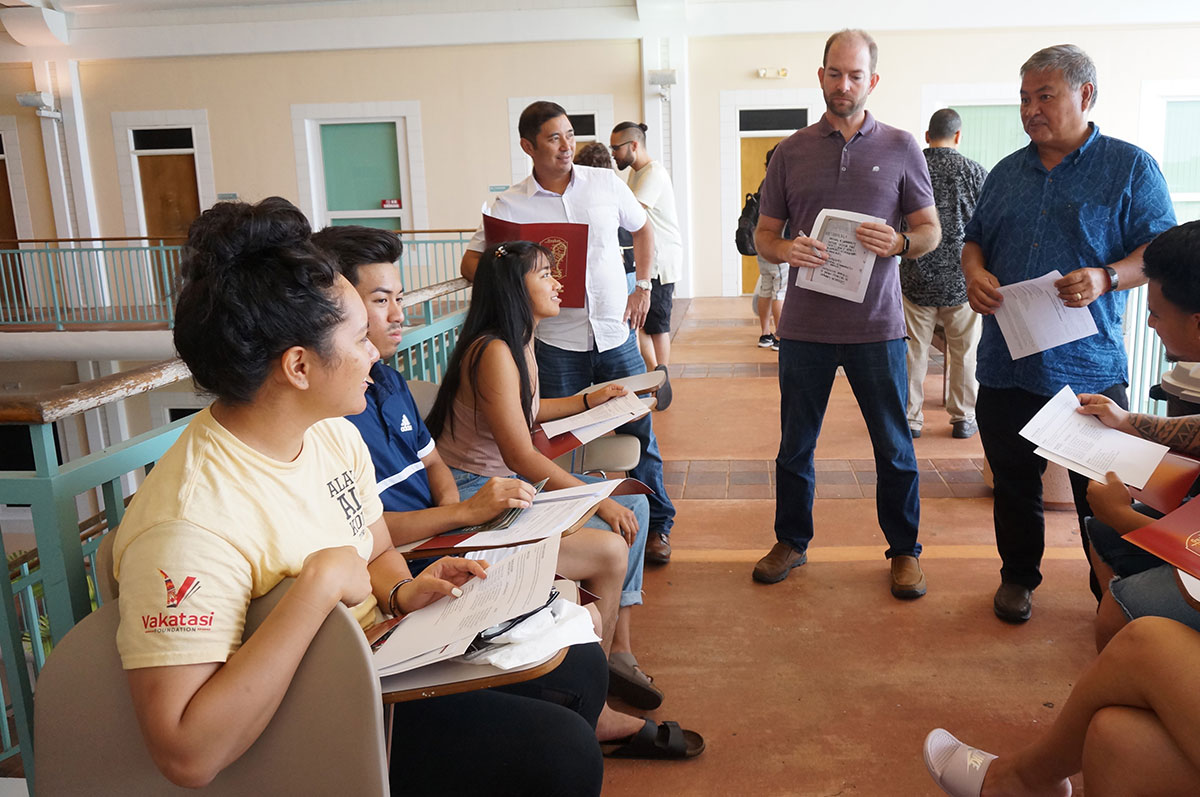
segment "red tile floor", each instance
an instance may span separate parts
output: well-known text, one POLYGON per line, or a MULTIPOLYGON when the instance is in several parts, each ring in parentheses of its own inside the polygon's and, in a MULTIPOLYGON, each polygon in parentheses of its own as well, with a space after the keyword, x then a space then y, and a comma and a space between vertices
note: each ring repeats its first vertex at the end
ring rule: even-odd
POLYGON ((922 471, 922 559, 930 589, 923 599, 902 603, 889 596, 884 542, 876 520, 870 445, 855 401, 842 377, 836 381, 817 452, 818 494, 814 509, 816 533, 807 564, 778 585, 759 585, 750 578, 751 567, 773 544, 773 460, 778 443, 777 353, 754 346, 759 333, 746 299, 700 299, 681 304, 672 358, 674 404, 653 417, 677 510, 672 564, 646 571, 646 604, 634 614, 634 642, 640 661, 667 695, 655 718, 676 720, 705 734, 708 748, 700 758, 682 762, 608 761, 605 775, 607 795, 938 795, 924 770, 920 745, 928 729, 942 725, 992 751, 1011 751, 1029 740, 1054 717, 1078 674, 1094 654, 1091 625, 1094 608, 1073 513, 1048 512, 1044 585, 1035 594, 1034 618, 1020 627, 1003 624, 990 611, 999 568, 992 532, 990 497, 981 477, 982 450, 977 438, 954 440, 942 405, 940 368, 927 379, 924 435, 914 442, 922 471))

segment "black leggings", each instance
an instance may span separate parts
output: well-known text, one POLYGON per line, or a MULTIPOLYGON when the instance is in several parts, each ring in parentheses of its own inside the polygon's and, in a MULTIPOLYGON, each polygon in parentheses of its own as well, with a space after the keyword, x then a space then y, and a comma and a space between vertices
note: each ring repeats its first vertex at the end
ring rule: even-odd
POLYGON ((607 691, 607 663, 598 643, 572 646, 561 664, 550 673, 533 680, 485 690, 396 704, 394 712, 390 781, 393 794, 434 795, 600 795, 604 765, 594 731, 607 691))

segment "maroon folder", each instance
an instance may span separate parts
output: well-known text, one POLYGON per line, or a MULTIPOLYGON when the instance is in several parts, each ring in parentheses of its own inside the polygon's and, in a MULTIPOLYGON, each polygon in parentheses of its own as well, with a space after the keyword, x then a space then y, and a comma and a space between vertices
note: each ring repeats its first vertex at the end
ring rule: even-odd
POLYGON ((553 254, 552 268, 554 277, 562 284, 561 306, 569 308, 583 308, 585 303, 588 238, 588 226, 582 223, 558 222, 518 223, 495 218, 484 214, 483 219, 486 243, 490 245, 511 241, 529 241, 540 244, 553 254))

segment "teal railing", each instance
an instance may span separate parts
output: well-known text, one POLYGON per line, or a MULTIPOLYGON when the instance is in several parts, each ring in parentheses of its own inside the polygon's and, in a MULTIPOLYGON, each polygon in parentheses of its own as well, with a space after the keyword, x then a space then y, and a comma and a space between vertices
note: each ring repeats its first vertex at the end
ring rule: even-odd
MULTIPOLYGON (((179 273, 183 247, 178 239, 140 239, 97 239, 35 240, 16 242, 16 248, 0 248, 0 328, 17 326, 57 330, 94 328, 99 325, 173 326, 173 292, 179 273)), ((458 278, 459 264, 471 231, 458 230, 398 231, 405 244, 400 264, 404 286, 410 291, 458 278)), ((438 307, 439 315, 451 311, 451 307, 438 307)))
MULTIPOLYGON (((77 621, 93 610, 100 597, 94 582, 95 552, 103 535, 120 523, 127 500, 121 483, 124 476, 148 471, 180 434, 188 419, 181 419, 78 459, 60 464, 56 452, 53 423, 188 378, 187 368, 179 361, 175 360, 61 389, 38 397, 0 402, 0 424, 27 426, 33 443, 34 471, 0 471, 0 505, 29 505, 37 548, 11 558, 0 536, 0 554, 10 561, 9 579, 0 579, 0 654, 4 669, 4 703, 13 723, 0 722, 0 760, 20 754, 31 792, 34 787, 33 759, 31 755, 33 687, 48 652, 77 621), (97 491, 101 513, 80 522, 76 496, 97 491)), ((405 303, 411 322, 394 364, 410 377, 438 381, 442 376, 466 312, 468 283, 460 278, 406 292, 405 303)))

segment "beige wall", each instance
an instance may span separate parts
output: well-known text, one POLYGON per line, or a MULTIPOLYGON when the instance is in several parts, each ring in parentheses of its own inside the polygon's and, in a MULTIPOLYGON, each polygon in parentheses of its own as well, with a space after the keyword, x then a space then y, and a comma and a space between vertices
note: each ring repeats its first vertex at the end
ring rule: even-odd
POLYGON ((16 100, 16 94, 35 90, 33 70, 30 64, 0 64, 0 115, 15 117, 20 145, 20 154, 35 237, 55 237, 55 231, 42 141, 41 122, 32 108, 20 107, 16 100))
POLYGON ((206 108, 210 128, 217 192, 237 192, 243 199, 254 200, 274 194, 298 200, 290 111, 291 104, 381 101, 420 101, 431 227, 475 226, 486 185, 510 183, 508 96, 612 94, 616 118, 640 118, 640 60, 636 41, 601 41, 235 56, 174 58, 88 62, 80 68, 102 231, 111 234, 124 230, 112 135, 111 112, 206 108))
MULTIPOLYGON (((887 32, 878 33, 880 81, 867 106, 883 122, 907 129, 923 142, 922 86, 937 84, 1012 82, 1015 100, 1020 65, 1034 50, 1067 41, 1083 47, 1098 64, 1099 101, 1092 117, 1106 133, 1137 143, 1142 82, 1146 80, 1200 79, 1200 65, 1193 53, 1200 36, 1200 26, 1170 28, 997 30, 987 31, 887 32)), ((732 246, 733 229, 725 229, 721 219, 719 101, 722 90, 817 89, 816 70, 820 65, 825 35, 808 35, 700 38, 690 41, 691 128, 693 165, 692 188, 696 296, 721 294, 721 249, 732 246), (763 81, 755 75, 759 67, 790 69, 788 79, 763 81)))

